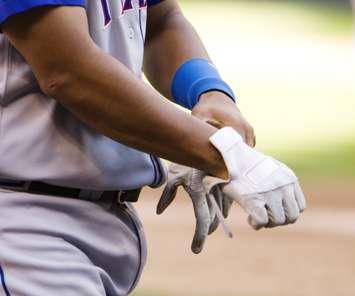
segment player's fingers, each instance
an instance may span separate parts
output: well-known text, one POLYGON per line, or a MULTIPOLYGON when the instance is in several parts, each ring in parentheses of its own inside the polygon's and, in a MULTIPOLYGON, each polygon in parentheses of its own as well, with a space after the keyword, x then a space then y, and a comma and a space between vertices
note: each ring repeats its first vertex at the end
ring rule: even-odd
POLYGON ((299 209, 301 213, 305 210, 307 206, 306 207, 306 202, 304 194, 299 183, 300 182, 295 182, 294 187, 295 193, 295 197, 299 207, 299 209))
POLYGON ((168 182, 165 187, 162 194, 157 206, 157 210, 156 211, 158 215, 162 214, 171 203, 172 203, 176 196, 178 187, 180 186, 180 183, 176 180, 172 182, 168 182))
POLYGON ((266 204, 266 208, 268 212, 269 218, 269 222, 266 227, 274 227, 285 224, 286 220, 286 217, 285 212, 283 207, 282 196, 283 198, 282 190, 278 189, 280 190, 275 190, 271 192, 266 193, 265 196, 266 204))
POLYGON ((214 119, 204 119, 204 121, 213 126, 217 128, 218 129, 224 128, 222 127, 225 126, 221 122, 214 119))
POLYGON ((252 144, 253 142, 252 147, 254 148, 255 147, 257 142, 255 133, 253 136, 252 144))
POLYGON ((208 235, 209 227, 211 222, 210 217, 209 209, 205 195, 200 194, 192 199, 196 220, 196 225, 195 232, 191 248, 193 253, 198 254, 202 251, 205 241, 208 235))
POLYGON ((283 190, 283 205, 286 217, 286 224, 295 223, 298 218, 300 213, 299 208, 297 202, 295 198, 294 186, 290 185, 285 187, 283 190))
POLYGON ((246 128, 246 133, 245 131, 246 137, 246 144, 250 146, 251 147, 255 147, 256 143, 256 139, 255 135, 254 130, 251 126, 248 125, 246 128))

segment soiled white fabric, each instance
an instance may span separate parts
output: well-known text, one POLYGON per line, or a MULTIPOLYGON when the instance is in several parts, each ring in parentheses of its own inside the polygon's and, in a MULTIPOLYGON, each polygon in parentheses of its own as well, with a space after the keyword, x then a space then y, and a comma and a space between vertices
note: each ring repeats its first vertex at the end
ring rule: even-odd
POLYGON ((305 210, 306 206, 305 198, 296 176, 293 171, 284 164, 255 150, 244 143, 240 135, 233 128, 227 127, 215 133, 209 140, 222 155, 230 175, 229 181, 207 176, 203 181, 206 191, 212 191, 215 186, 222 186, 223 193, 230 197, 240 205, 249 215, 248 221, 253 228, 258 229, 265 227, 271 227, 293 223, 297 220, 301 212, 305 210))
POLYGON ((193 206, 196 219, 196 225, 195 232, 191 248, 194 253, 197 254, 201 252, 205 243, 207 236, 215 231, 220 223, 229 237, 233 236, 224 222, 224 216, 227 217, 231 204, 230 199, 223 194, 218 186, 215 186, 211 193, 207 192, 203 186, 202 181, 206 174, 199 170, 172 163, 169 168, 168 181, 157 206, 157 213, 159 214, 163 213, 168 206, 172 203, 177 193, 178 187, 182 186, 189 195, 192 201, 193 206))

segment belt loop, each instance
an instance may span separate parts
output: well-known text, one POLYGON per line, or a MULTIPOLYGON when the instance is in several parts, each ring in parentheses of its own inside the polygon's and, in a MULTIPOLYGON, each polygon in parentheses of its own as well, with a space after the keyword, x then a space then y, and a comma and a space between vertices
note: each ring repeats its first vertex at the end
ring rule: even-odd
POLYGON ((142 188, 139 188, 139 189, 124 191, 120 191, 118 195, 118 201, 122 204, 125 202, 129 202, 133 203, 138 201, 140 193, 142 188))
POLYGON ((28 191, 30 189, 31 183, 32 182, 24 182, 23 186, 23 190, 26 191, 28 191))
POLYGON ((117 199, 117 203, 121 205, 123 205, 125 202, 125 191, 119 190, 121 191, 118 191, 117 199))

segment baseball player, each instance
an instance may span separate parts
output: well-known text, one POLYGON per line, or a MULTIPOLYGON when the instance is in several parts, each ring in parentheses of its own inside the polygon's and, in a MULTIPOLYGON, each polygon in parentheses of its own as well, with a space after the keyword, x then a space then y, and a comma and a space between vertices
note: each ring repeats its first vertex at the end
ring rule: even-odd
POLYGON ((235 201, 249 213, 249 222, 255 228, 279 226, 294 222, 305 207, 304 199, 294 174, 284 165, 254 150, 255 141, 254 132, 236 107, 234 93, 211 62, 198 36, 182 14, 176 0, 0 0, 0 295, 32 296, 53 295, 128 295, 137 284, 146 260, 146 243, 140 222, 132 206, 144 186, 158 187, 168 179, 159 156, 179 164, 173 165, 167 186, 157 210, 161 213, 173 200, 177 186, 183 185, 192 198, 198 225, 192 251, 200 253, 208 232, 212 232, 228 213, 231 204, 235 201), (191 115, 174 106, 167 99, 193 111, 191 115), (142 82, 142 68, 154 88, 142 82))

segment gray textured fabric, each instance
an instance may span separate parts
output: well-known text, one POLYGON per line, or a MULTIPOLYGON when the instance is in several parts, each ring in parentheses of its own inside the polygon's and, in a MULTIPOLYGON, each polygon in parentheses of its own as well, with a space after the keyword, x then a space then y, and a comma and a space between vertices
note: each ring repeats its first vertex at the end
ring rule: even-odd
POLYGON ((58 197, 51 197, 8 191, 0 189, 0 265, 3 272, 6 288, 0 285, 0 296, 6 295, 6 289, 13 296, 100 296, 106 295, 115 296, 127 295, 136 284, 139 278, 146 260, 146 244, 141 225, 131 205, 127 204, 121 205, 114 201, 87 201, 58 197))
POLYGON ((227 236, 232 237, 232 234, 227 225, 225 224, 222 212, 228 213, 231 203, 228 202, 228 209, 223 208, 227 203, 223 203, 223 199, 228 199, 230 198, 222 194, 220 188, 216 187, 211 194, 205 191, 202 182, 206 175, 207 174, 196 169, 173 163, 169 167, 168 176, 168 180, 160 199, 157 208, 157 214, 162 214, 174 200, 176 196, 179 186, 183 187, 191 199, 193 205, 196 222, 195 232, 191 248, 192 252, 199 254, 203 248, 208 235, 213 233, 218 227, 220 223, 225 231, 227 236))

